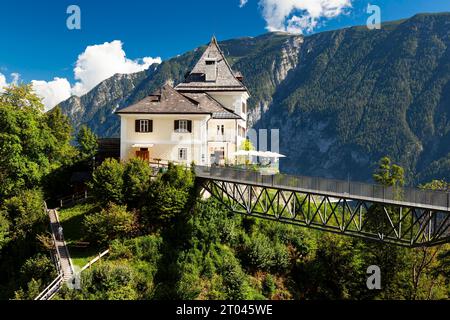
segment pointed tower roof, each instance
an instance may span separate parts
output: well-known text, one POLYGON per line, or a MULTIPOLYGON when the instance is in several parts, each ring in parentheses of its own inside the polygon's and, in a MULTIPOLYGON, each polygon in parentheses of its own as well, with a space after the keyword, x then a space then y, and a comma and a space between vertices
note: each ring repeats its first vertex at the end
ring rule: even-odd
POLYGON ((193 92, 224 91, 248 91, 244 84, 236 77, 236 73, 231 68, 219 46, 215 37, 213 36, 210 43, 201 57, 192 70, 187 76, 184 82, 181 83, 175 88, 182 92, 193 92))

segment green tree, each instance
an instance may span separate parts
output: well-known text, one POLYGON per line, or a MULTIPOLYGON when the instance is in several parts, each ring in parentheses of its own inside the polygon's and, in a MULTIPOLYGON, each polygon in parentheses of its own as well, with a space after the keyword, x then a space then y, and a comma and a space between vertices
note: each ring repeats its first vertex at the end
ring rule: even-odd
POLYGON ((404 186, 405 181, 404 178, 404 169, 396 164, 392 164, 390 158, 386 156, 380 159, 378 168, 373 175, 373 178, 376 182, 386 186, 391 186, 395 187, 400 186, 400 187, 404 186))
POLYGON ((27 259, 20 269, 21 276, 25 282, 31 279, 41 280, 44 283, 50 283, 56 276, 55 268, 53 263, 49 256, 40 253, 28 259, 27 259))
MULTIPOLYGON (((21 271, 27 260, 37 254, 42 250, 37 240, 37 236, 47 231, 48 227, 48 216, 44 209, 42 192, 35 190, 24 190, 19 192, 16 196, 6 199, 0 207, 0 220, 5 220, 7 227, 3 226, 3 228, 8 228, 0 231, 0 236, 6 236, 6 241, 3 241, 0 253, 0 299, 7 299, 12 298, 15 291, 26 286, 31 279, 29 273, 22 273, 21 271)), ((35 275, 37 280, 39 275, 35 275)), ((0 225, 4 224, 0 221, 0 225)))
POLYGON ((80 159, 83 161, 88 161, 92 159, 97 153, 98 149, 98 138, 86 125, 82 125, 79 130, 76 137, 77 147, 79 151, 80 155, 80 159))
POLYGON ((146 222, 148 226, 155 224, 165 224, 169 223, 174 219, 184 214, 189 197, 189 193, 181 189, 179 189, 167 183, 161 181, 157 181, 152 183, 149 189, 145 206, 143 209, 143 213, 145 216, 146 222))
POLYGON ((250 151, 255 150, 255 148, 252 143, 250 139, 247 139, 243 141, 240 146, 240 150, 250 151))
MULTIPOLYGON (((247 139, 243 141, 240 146, 240 150, 249 151, 255 150, 255 148, 252 143, 250 139, 247 139)), ((250 157, 246 157, 245 162, 246 165, 249 165, 251 162, 249 158, 250 157)))
POLYGON ((9 241, 10 240, 9 235, 10 229, 9 231, 10 225, 9 221, 3 212, 0 212, 0 253, 1 251, 1 250, 9 241))
POLYGON ((88 183, 88 186, 94 195, 96 200, 104 204, 110 202, 114 202, 121 205, 124 201, 124 197, 123 193, 124 185, 123 177, 124 171, 124 166, 119 162, 112 158, 107 159, 93 171, 92 181, 88 183))
POLYGON ((70 165, 75 158, 77 154, 77 150, 71 145, 72 135, 73 129, 67 116, 63 114, 61 109, 58 105, 45 114, 46 121, 50 129, 52 134, 56 139, 59 144, 59 148, 55 148, 55 153, 48 155, 64 165, 70 165))
POLYGON ((155 223, 160 224, 164 224, 172 221, 177 218, 187 216, 188 212, 194 205, 195 196, 193 198, 194 184, 194 175, 192 171, 180 166, 176 166, 171 164, 166 172, 157 180, 150 185, 146 199, 146 204, 143 210, 144 217, 148 226, 155 223))
POLYGON ((364 263, 362 253, 355 243, 339 235, 325 233, 320 236, 317 242, 317 248, 314 256, 307 260, 296 264, 293 274, 299 287, 301 293, 305 298, 314 299, 356 299, 361 298, 361 291, 367 292, 365 280, 365 268, 367 267, 364 263))
MULTIPOLYGON (((110 263, 100 263, 83 273, 81 279, 82 289, 78 296, 74 297, 80 299, 99 300, 135 300, 139 298, 139 292, 136 286, 136 273, 130 266, 125 263, 120 264, 110 263)), ((70 297, 71 292, 68 292, 70 297)))
POLYGON ((57 111, 48 115, 43 113, 44 107, 40 99, 34 94, 30 85, 10 86, 4 93, 0 94, 0 181, 0 202, 7 197, 12 196, 21 190, 34 188, 39 186, 43 178, 53 170, 59 167, 68 160, 65 153, 70 151, 70 139, 67 133, 69 129, 66 125, 66 120, 59 116, 57 111), (57 132, 60 127, 62 131, 57 132))
POLYGON ((41 232, 45 231, 45 227, 48 217, 44 209, 42 192, 37 190, 25 190, 18 193, 19 194, 6 200, 0 210, 3 212, 3 216, 7 217, 11 224, 10 229, 12 239, 24 239, 27 237, 33 236, 41 232))
POLYGON ((249 242, 245 245, 245 249, 246 255, 245 260, 247 265, 253 268, 258 269, 265 271, 269 271, 274 265, 274 261, 275 253, 273 245, 267 236, 263 234, 256 234, 255 236, 250 238, 249 242))
POLYGON ((137 207, 150 185, 152 175, 152 171, 148 164, 144 161, 140 159, 133 159, 125 164, 124 175, 124 193, 125 199, 129 207, 137 207))
POLYGON ((420 188, 425 189, 441 191, 450 191, 450 183, 447 182, 443 180, 434 180, 430 182, 422 185, 421 184, 420 188))
POLYGON ((233 255, 224 253, 222 260, 219 266, 219 272, 221 273, 223 281, 223 289, 226 294, 227 299, 234 300, 241 300, 250 299, 251 289, 248 283, 246 275, 243 270, 237 259, 233 255))
POLYGON ((83 221, 83 225, 87 239, 92 242, 104 245, 108 243, 113 239, 129 237, 133 235, 136 228, 136 220, 134 214, 127 211, 126 206, 117 205, 113 203, 109 203, 106 208, 97 213, 86 216, 83 221))
POLYGON ((14 297, 15 300, 34 300, 40 293, 43 288, 43 284, 41 279, 36 280, 33 278, 28 282, 26 290, 22 289, 19 290, 15 292, 14 297))

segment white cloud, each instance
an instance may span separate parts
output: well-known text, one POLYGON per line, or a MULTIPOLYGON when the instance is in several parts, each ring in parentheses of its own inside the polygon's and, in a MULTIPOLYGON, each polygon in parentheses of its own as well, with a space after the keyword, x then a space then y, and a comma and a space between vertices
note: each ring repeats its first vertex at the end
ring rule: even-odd
POLYGON ((352 0, 260 0, 259 3, 262 9, 262 14, 267 24, 266 28, 270 31, 283 31, 302 34, 312 32, 318 25, 321 19, 328 19, 336 17, 346 12, 352 5, 352 0))
POLYGON ((71 96, 71 86, 68 80, 64 78, 54 78, 54 80, 49 82, 45 81, 39 81, 33 80, 32 83, 33 89, 37 95, 41 97, 47 111, 55 106, 59 103, 67 99, 71 96))
POLYGON ((16 85, 19 83, 20 78, 20 74, 18 73, 10 73, 11 81, 9 84, 8 82, 5 75, 1 73, 0 74, 0 93, 3 93, 5 90, 5 88, 13 84, 16 85))
POLYGON ((239 8, 240 7, 241 8, 245 6, 247 4, 248 0, 240 0, 239 8))
POLYGON ((4 88, 8 86, 8 84, 5 76, 1 73, 0 74, 0 93, 4 92, 4 88))
POLYGON ((77 82, 72 89, 72 94, 80 96, 85 94, 101 82, 117 73, 126 74, 138 72, 147 69, 153 63, 161 63, 161 58, 155 58, 147 57, 137 60, 131 60, 127 58, 121 42, 117 40, 99 45, 88 46, 84 52, 79 55, 74 72, 77 82))
POLYGON ((101 82, 117 73, 128 74, 138 72, 147 69, 154 63, 162 63, 161 58, 144 57, 144 58, 133 60, 127 58, 121 41, 116 40, 111 42, 106 42, 102 44, 89 46, 78 57, 74 70, 74 75, 76 82, 72 87, 66 78, 55 78, 51 82, 32 80, 33 88, 43 99, 46 109, 50 109, 68 98, 72 95, 82 96, 88 92, 101 82))

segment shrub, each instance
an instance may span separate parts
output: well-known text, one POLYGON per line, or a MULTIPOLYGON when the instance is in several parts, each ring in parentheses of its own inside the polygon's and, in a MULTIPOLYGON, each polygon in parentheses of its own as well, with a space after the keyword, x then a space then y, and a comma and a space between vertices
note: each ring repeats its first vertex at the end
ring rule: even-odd
POLYGON ((133 214, 127 211, 126 207, 117 205, 113 203, 109 203, 106 208, 100 212, 85 216, 83 223, 87 236, 88 240, 103 245, 114 239, 131 236, 135 228, 135 218, 133 214))
POLYGON ((37 254, 37 255, 26 260, 22 266, 20 270, 21 276, 25 282, 31 279, 39 279, 46 283, 47 282, 51 282, 56 275, 54 264, 48 256, 41 254, 37 254))
POLYGON ((132 159, 125 165, 123 181, 124 181, 124 194, 126 203, 131 207, 136 208, 144 194, 149 188, 151 179, 152 173, 151 169, 147 163, 140 159, 132 159))
POLYGON ((108 262, 109 263, 100 263, 96 265, 91 269, 83 273, 81 281, 82 294, 84 298, 102 300, 135 300, 139 298, 139 294, 136 289, 135 274, 132 268, 125 264, 116 265, 108 262))
POLYGON ((0 251, 9 241, 9 232, 10 224, 4 213, 0 211, 0 251))
POLYGON ((262 285, 262 290, 264 295, 270 299, 271 297, 274 293, 276 289, 276 286, 275 281, 272 275, 268 274, 267 274, 263 280, 262 285))
POLYGON ((115 259, 126 258, 133 258, 146 261, 151 263, 156 264, 161 255, 160 251, 162 243, 162 238, 158 235, 150 235, 132 239, 122 240, 114 240, 111 245, 111 251, 109 256, 115 259))
POLYGON ((237 300, 242 300, 246 299, 249 293, 250 289, 248 284, 246 280, 246 276, 236 258, 233 256, 228 255, 223 258, 223 262, 221 268, 221 272, 223 279, 224 288, 228 299, 237 300))
POLYGON ((40 279, 36 280, 34 279, 30 279, 32 280, 28 282, 26 290, 22 289, 19 290, 15 292, 15 296, 14 299, 17 300, 34 300, 40 293, 43 287, 42 280, 40 279))
POLYGON ((185 168, 186 167, 174 165, 170 163, 166 172, 161 176, 161 180, 171 186, 180 190, 187 190, 193 187, 195 177, 192 171, 185 168))
POLYGON ((268 237, 263 234, 258 234, 251 238, 249 242, 245 246, 245 260, 248 266, 253 268, 267 271, 274 266, 274 258, 275 254, 274 249, 268 237))
POLYGON ((280 243, 277 243, 273 246, 274 250, 273 263, 272 270, 281 273, 287 270, 290 264, 290 255, 288 249, 284 244, 280 243))
POLYGON ((124 183, 123 178, 124 169, 123 165, 116 160, 111 158, 105 160, 101 165, 94 170, 92 180, 88 185, 94 196, 99 202, 104 203, 113 202, 118 204, 122 204, 124 199, 123 190, 124 183))
POLYGON ((17 195, 5 201, 2 208, 3 214, 8 220, 12 222, 12 227, 9 229, 13 231, 13 237, 23 239, 28 235, 33 235, 39 232, 44 232, 48 216, 44 209, 42 192, 38 190, 24 190, 17 195))
POLYGON ((237 220, 238 216, 236 215, 228 216, 230 212, 216 201, 212 199, 204 202, 199 202, 196 208, 193 222, 193 236, 205 243, 221 242, 222 243, 232 243, 238 238, 238 231, 236 225, 238 224, 237 220))
POLYGON ((180 216, 185 210, 189 195, 186 191, 179 189, 161 181, 155 181, 150 187, 147 200, 147 206, 143 208, 143 213, 147 224, 153 224, 168 223, 176 217, 180 216))
POLYGON ((181 273, 180 278, 176 284, 176 298, 183 300, 193 300, 197 298, 201 291, 200 280, 200 275, 199 271, 197 267, 194 263, 183 263, 181 269, 181 273))

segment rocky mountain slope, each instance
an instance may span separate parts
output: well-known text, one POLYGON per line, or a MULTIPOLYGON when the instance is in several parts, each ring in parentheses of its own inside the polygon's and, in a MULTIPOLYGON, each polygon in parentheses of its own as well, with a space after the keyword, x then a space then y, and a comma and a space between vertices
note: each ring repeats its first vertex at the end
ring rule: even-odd
MULTIPOLYGON (((426 181, 432 178, 450 178, 450 13, 417 15, 409 19, 385 24, 381 30, 369 30, 363 26, 321 33, 306 37, 277 33, 270 33, 258 37, 229 40, 220 43, 234 69, 241 71, 252 94, 249 104, 251 111, 251 125, 257 128, 279 128, 281 151, 289 157, 281 162, 283 171, 301 174, 368 180, 377 160, 387 154, 406 168, 410 182, 426 181)), ((61 104, 64 112, 72 117, 75 127, 86 122, 99 136, 117 136, 119 131, 118 117, 112 112, 142 98, 158 86, 166 82, 175 83, 180 82, 205 47, 201 47, 139 73, 131 75, 117 75, 105 81, 81 98, 73 97, 61 104)))

